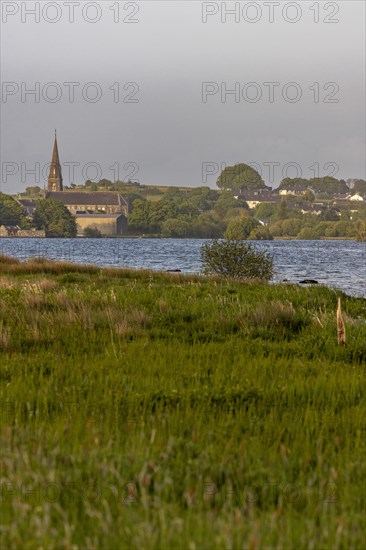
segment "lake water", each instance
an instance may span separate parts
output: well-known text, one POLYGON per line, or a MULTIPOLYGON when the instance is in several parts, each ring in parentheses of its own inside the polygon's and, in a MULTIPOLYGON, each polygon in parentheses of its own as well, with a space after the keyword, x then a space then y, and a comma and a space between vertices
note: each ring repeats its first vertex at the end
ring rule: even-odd
MULTIPOLYGON (((22 260, 36 256, 43 256, 57 260, 67 260, 78 263, 91 263, 103 266, 142 268, 157 270, 179 269, 183 272, 199 272, 201 268, 200 249, 205 240, 187 239, 56 239, 0 238, 0 253, 15 256, 22 260)), ((351 295, 366 297, 366 243, 359 243, 351 241, 268 241, 254 244, 260 248, 266 248, 273 257, 275 269, 275 281, 286 279, 292 282, 298 282, 305 278, 312 278, 325 285, 340 289, 351 295)))

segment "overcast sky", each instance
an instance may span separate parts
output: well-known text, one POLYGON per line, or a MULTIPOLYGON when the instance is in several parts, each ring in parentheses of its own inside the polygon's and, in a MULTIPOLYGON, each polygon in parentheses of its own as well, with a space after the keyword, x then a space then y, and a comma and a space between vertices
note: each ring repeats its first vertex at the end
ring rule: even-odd
POLYGON ((225 14, 220 2, 181 1, 103 2, 2 2, 1 47, 2 113, 1 132, 2 190, 12 194, 34 184, 42 186, 47 182, 41 175, 25 174, 38 163, 43 168, 51 159, 54 129, 57 128, 60 154, 65 184, 69 184, 71 171, 65 163, 75 162, 73 182, 77 184, 96 177, 115 178, 132 179, 148 184, 199 186, 205 184, 214 187, 220 168, 240 162, 251 163, 258 168, 267 184, 277 187, 284 176, 334 175, 339 178, 365 178, 365 3, 361 1, 325 2, 226 2, 226 9, 237 9, 236 14, 225 14), (39 10, 39 22, 35 22, 35 15, 27 12, 24 7, 39 10), (23 93, 38 86, 37 96, 23 93), (99 174, 93 164, 100 165, 99 174))

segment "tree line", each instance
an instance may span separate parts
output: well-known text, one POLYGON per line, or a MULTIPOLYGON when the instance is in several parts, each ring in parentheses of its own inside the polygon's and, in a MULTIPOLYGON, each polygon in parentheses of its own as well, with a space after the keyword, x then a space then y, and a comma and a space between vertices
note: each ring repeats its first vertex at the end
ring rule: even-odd
MULTIPOLYGON (((293 207, 293 198, 286 196, 279 204, 265 202, 250 210, 240 192, 269 189, 258 172, 247 164, 238 164, 224 168, 217 181, 218 190, 204 186, 180 189, 145 186, 135 182, 114 182, 104 179, 99 182, 87 181, 84 187, 85 191, 119 191, 129 203, 128 227, 130 235, 173 238, 218 238, 260 240, 279 238, 317 239, 324 238, 345 238, 365 240, 366 203, 351 203, 336 210, 331 207, 325 208, 321 214, 304 213, 298 208, 293 207)), ((0 225, 17 225, 22 228, 44 229, 48 237, 76 237, 76 220, 63 204, 51 199, 43 199, 41 190, 38 186, 26 188, 27 193, 37 204, 33 217, 27 217, 25 209, 10 196, 0 193, 0 225)), ((351 189, 348 181, 326 177, 308 179, 298 178, 281 180, 280 189, 287 187, 309 189, 300 199, 308 204, 314 203, 315 195, 325 197, 352 191, 366 197, 366 180, 355 180, 351 189)), ((99 236, 90 231, 86 236, 99 236)))

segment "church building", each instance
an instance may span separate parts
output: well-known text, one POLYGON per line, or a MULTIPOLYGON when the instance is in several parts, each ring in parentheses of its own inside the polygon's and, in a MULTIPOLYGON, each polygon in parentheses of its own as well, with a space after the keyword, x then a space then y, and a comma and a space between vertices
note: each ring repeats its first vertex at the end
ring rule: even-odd
POLYGON ((82 236, 86 228, 98 229, 104 235, 113 236, 127 233, 127 226, 128 204, 119 192, 108 192, 102 191, 98 192, 76 191, 64 191, 63 184, 62 172, 58 149, 57 136, 55 132, 55 138, 48 180, 48 189, 44 197, 52 199, 62 202, 71 213, 75 216, 78 230, 78 235, 82 236))

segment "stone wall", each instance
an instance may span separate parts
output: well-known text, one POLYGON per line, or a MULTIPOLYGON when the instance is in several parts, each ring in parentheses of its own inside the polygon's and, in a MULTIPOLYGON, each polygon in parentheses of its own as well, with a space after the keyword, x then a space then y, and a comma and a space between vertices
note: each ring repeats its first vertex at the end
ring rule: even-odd
POLYGON ((101 233, 101 234, 106 236, 119 235, 127 233, 127 221, 124 216, 116 217, 110 217, 101 215, 100 217, 85 217, 76 215, 76 219, 77 225, 78 235, 84 235, 85 228, 90 227, 94 229, 98 229, 101 233))

